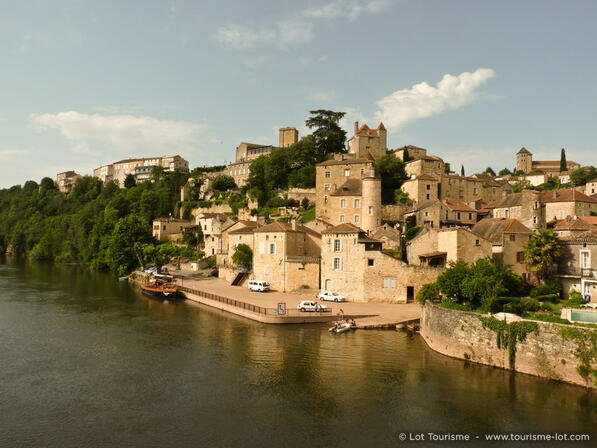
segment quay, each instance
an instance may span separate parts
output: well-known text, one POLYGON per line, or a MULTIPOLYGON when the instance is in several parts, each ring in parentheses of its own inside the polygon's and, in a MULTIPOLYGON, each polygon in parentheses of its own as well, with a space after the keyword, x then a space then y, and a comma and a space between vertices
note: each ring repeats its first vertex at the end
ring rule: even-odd
POLYGON ((245 287, 239 286, 232 286, 222 279, 194 279, 177 272, 178 288, 186 299, 203 304, 247 318, 264 323, 273 324, 308 323, 322 323, 336 320, 341 309, 346 318, 355 319, 359 329, 394 329, 403 326, 418 324, 421 314, 420 306, 414 303, 400 304, 370 302, 366 303, 358 302, 322 302, 332 311, 322 312, 300 312, 297 308, 297 304, 302 300, 314 300, 314 292, 283 293, 276 291, 271 291, 266 293, 252 292, 245 287), (286 314, 278 314, 278 306, 281 302, 285 304, 286 314))

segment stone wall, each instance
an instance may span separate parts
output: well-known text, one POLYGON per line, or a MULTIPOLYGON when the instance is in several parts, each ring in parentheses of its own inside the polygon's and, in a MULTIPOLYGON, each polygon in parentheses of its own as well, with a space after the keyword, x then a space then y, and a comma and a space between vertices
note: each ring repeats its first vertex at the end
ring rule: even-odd
MULTIPOLYGON (((506 369, 510 369, 508 348, 497 348, 497 336, 494 331, 483 327, 480 314, 447 309, 428 302, 423 308, 421 323, 421 335, 430 348, 448 356, 506 369)), ((580 362, 575 355, 577 348, 577 342, 563 338, 560 333, 562 328, 570 328, 570 326, 536 321, 538 333, 530 332, 524 342, 518 342, 516 346, 515 371, 594 388, 596 384, 588 385, 576 370, 580 362)), ((596 330, 572 327, 582 332, 595 332, 596 330)))

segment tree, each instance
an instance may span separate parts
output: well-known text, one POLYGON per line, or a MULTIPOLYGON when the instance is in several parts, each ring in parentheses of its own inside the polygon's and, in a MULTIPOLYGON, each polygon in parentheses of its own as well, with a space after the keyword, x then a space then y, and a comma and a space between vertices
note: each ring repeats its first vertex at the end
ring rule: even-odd
POLYGON ((315 187, 316 173, 316 169, 314 165, 308 165, 297 169, 290 172, 288 176, 288 187, 305 188, 311 188, 315 187))
POLYGON ((562 243, 556 232, 550 229, 539 229, 531 236, 525 247, 525 251, 524 255, 526 264, 537 273, 538 278, 543 281, 549 279, 553 269, 554 264, 563 255, 562 243))
POLYGON ((513 193, 518 193, 524 190, 531 189, 532 185, 529 180, 523 179, 518 181, 512 185, 512 189, 513 193))
POLYGON ((579 186, 584 185, 588 182, 596 178, 597 178, 597 169, 593 166, 586 166, 575 170, 571 173, 570 177, 571 181, 574 186, 579 186))
POLYGON ((133 214, 121 219, 117 222, 111 235, 108 245, 108 262, 113 270, 117 272, 121 275, 127 274, 137 266, 138 259, 134 249, 136 243, 148 243, 152 238, 150 233, 150 229, 139 216, 133 214))
POLYGON ((398 204, 407 204, 412 202, 408 193, 400 189, 396 189, 394 193, 395 193, 394 198, 394 202, 398 204))
POLYGON ((487 167, 485 171, 485 173, 490 174, 490 175, 495 177, 496 175, 495 171, 490 167, 487 167))
POLYGON ((305 210, 309 208, 310 202, 308 198, 304 197, 301 201, 301 207, 305 210))
POLYGON ((504 168, 500 170, 498 174, 501 176, 510 175, 513 173, 507 168, 504 168))
POLYGON ((455 263, 451 263, 448 269, 439 276, 437 280, 437 284, 441 292, 448 297, 458 302, 463 302, 466 298, 462 288, 463 283, 470 274, 470 270, 467 264, 463 260, 455 263))
POLYGON ((563 147, 561 150, 560 167, 560 171, 567 171, 568 168, 567 165, 565 150, 563 147))
POLYGON ((395 192, 403 183, 407 178, 405 171, 405 164, 393 154, 385 154, 376 161, 375 171, 381 177, 382 201, 383 204, 392 204, 395 200, 395 192))
POLYGON ((446 162, 444 165, 444 172, 445 174, 449 174, 451 171, 451 166, 449 162, 446 162))
POLYGON ((228 175, 222 174, 216 177, 213 181, 212 186, 213 189, 219 191, 225 191, 230 190, 236 188, 235 179, 228 175))
POLYGON ((56 184, 55 184, 54 180, 48 177, 45 177, 41 180, 40 185, 40 189, 43 190, 48 191, 53 190, 57 190, 56 184))
POLYGON ((136 181, 134 175, 128 173, 124 181, 124 187, 127 189, 131 188, 135 186, 136 186, 136 181))
POLYGON ((204 241, 204 235, 202 231, 201 226, 194 227, 190 227, 183 230, 182 235, 182 243, 192 247, 196 247, 204 241))
POLYGON ((314 144, 315 162, 320 162, 326 159, 330 154, 346 152, 345 146, 346 136, 346 132, 340 127, 339 122, 346 114, 343 112, 336 112, 329 110, 318 109, 310 111, 311 117, 306 120, 306 126, 310 129, 315 129, 312 134, 314 139, 314 144))
POLYGON ((406 162, 410 161, 410 157, 408 151, 409 150, 405 147, 403 151, 403 156, 402 160, 406 163, 406 162))
POLYGON ((244 267, 248 269, 252 268, 253 258, 253 251, 248 245, 244 244, 237 245, 234 253, 232 256, 232 260, 235 265, 238 266, 244 267))
POLYGON ((461 165, 461 176, 465 176, 465 170, 463 165, 461 165))

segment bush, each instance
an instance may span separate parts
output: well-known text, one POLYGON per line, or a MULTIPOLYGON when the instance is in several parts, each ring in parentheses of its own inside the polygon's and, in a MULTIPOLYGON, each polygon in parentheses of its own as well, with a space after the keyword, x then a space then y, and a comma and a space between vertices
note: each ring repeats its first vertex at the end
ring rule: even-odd
POLYGON ((523 297, 520 299, 520 303, 522 307, 524 312, 534 312, 539 310, 540 306, 539 302, 535 299, 530 297, 523 297))
POLYGON ((409 241, 416 237, 422 229, 422 227, 420 226, 416 226, 410 228, 406 230, 405 234, 405 241, 409 241))
POLYGON ((573 306, 577 306, 582 305, 586 303, 581 293, 577 291, 574 291, 570 293, 568 304, 573 306))
POLYGON ((211 256, 205 259, 206 267, 209 268, 214 268, 216 265, 216 261, 215 256, 211 256))
POLYGON ((458 310, 463 311, 472 311, 470 304, 460 304, 451 299, 444 297, 441 302, 442 307, 450 309, 458 310))
POLYGON ((552 313, 558 313, 560 309, 559 306, 553 303, 549 302, 543 302, 541 305, 541 310, 552 313))
POLYGON ((559 300, 559 296, 556 294, 544 294, 546 295, 541 295, 533 297, 538 301, 541 302, 550 302, 557 303, 559 300))
POLYGON ((551 280, 532 289, 530 293, 531 296, 534 297, 553 294, 559 295, 561 292, 561 283, 555 280, 551 280))
POLYGON ((439 297, 439 286, 435 283, 430 283, 422 285, 419 290, 416 298, 419 303, 424 304, 426 300, 432 300, 439 297))
POLYGON ((567 320, 561 318, 552 314, 536 313, 531 313, 527 315, 526 314, 525 318, 533 320, 537 320, 547 322, 565 324, 569 324, 571 323, 567 320))

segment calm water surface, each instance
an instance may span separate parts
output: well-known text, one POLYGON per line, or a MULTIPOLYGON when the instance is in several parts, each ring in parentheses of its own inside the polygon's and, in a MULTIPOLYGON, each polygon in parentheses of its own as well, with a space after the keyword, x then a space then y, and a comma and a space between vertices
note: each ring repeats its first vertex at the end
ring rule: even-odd
POLYGON ((419 337, 391 331, 363 331, 331 336, 324 326, 265 326, 191 303, 163 304, 144 297, 127 284, 112 277, 73 267, 0 261, 0 447, 211 447, 428 446, 432 444, 398 441, 399 432, 450 432, 482 435, 487 432, 559 432, 590 433, 597 441, 597 395, 576 387, 457 361, 430 351, 419 337))

